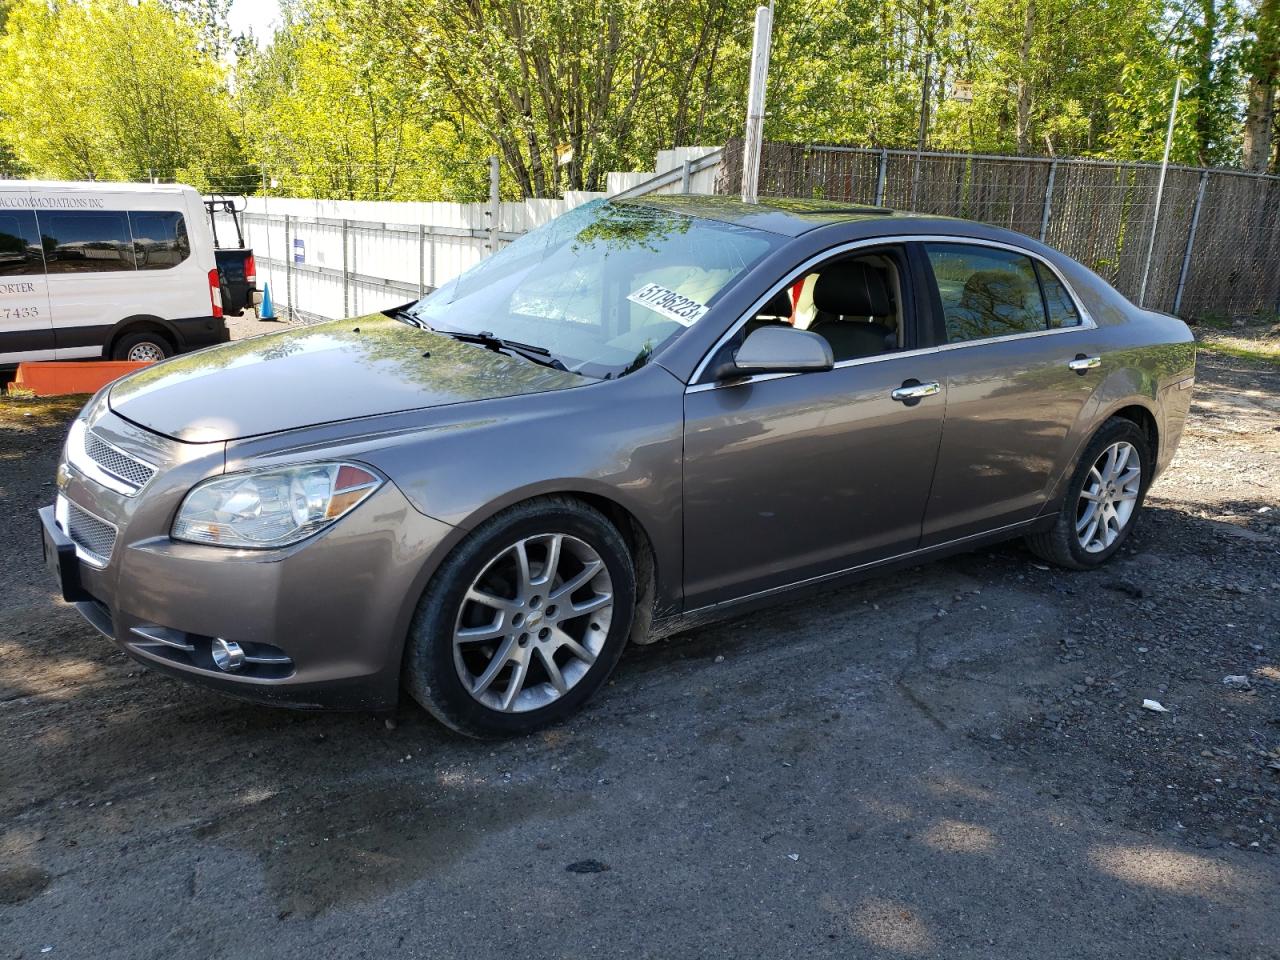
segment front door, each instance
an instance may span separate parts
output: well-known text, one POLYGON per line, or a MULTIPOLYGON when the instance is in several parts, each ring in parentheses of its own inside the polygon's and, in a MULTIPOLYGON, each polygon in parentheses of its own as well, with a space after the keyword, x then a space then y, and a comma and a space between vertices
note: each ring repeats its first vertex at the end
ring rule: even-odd
POLYGON ((786 322, 822 335, 832 344, 836 367, 827 371, 692 385, 686 394, 684 488, 686 607, 695 608, 794 583, 912 550, 918 545, 943 423, 946 375, 938 353, 914 351, 914 309, 906 258, 891 249, 821 266, 791 286, 792 295, 769 300, 770 316, 753 316, 741 330, 743 336, 754 324, 786 322), (921 398, 903 395, 902 386, 938 384, 938 392, 921 398))
MULTIPOLYGON (((54 358, 54 341, 44 263, 36 217, 32 210, 16 206, 0 208, 0 365, 26 361, 54 358)), ((16 205, 29 202, 26 196, 4 193, 5 200, 14 197, 16 205)))

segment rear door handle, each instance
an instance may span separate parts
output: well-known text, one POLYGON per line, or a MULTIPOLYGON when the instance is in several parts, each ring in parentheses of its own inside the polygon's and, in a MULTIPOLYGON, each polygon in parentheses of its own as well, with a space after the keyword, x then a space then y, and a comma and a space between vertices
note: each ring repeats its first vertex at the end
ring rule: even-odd
POLYGON ((1073 360, 1068 362, 1068 367, 1072 370, 1082 374, 1086 371, 1100 366, 1102 362, 1100 356, 1087 356, 1079 353, 1073 360))
POLYGON ((940 384, 936 382, 922 383, 913 379, 905 381, 902 385, 891 392, 891 399, 901 402, 909 406, 917 403, 924 398, 936 395, 940 392, 940 384))

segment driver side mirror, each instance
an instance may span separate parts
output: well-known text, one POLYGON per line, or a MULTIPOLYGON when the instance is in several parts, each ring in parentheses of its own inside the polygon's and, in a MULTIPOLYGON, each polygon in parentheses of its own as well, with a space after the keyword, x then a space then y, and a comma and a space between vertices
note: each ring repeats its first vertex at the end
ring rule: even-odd
POLYGON ((723 363, 716 372, 716 380, 730 380, 765 373, 794 373, 831 370, 834 364, 833 353, 827 340, 816 333, 797 329, 787 324, 759 328, 749 334, 730 362, 723 363))

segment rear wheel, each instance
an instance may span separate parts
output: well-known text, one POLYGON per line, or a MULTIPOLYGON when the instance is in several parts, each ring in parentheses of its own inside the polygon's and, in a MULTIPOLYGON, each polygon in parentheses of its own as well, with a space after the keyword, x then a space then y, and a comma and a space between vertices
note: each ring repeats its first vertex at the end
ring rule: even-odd
POLYGON ((522 504, 491 519, 471 534, 444 562, 421 599, 411 627, 406 656, 406 683, 413 697, 447 726, 474 737, 502 737, 528 733, 573 714, 604 682, 620 656, 632 623, 636 574, 625 541, 604 516, 589 506, 566 498, 548 498, 522 504))
POLYGON ((1029 548, 1042 558, 1069 569, 1089 569, 1101 565, 1118 550, 1133 528, 1150 480, 1152 460, 1146 436, 1138 426, 1126 419, 1114 418, 1105 422, 1086 448, 1071 479, 1062 508, 1053 529, 1027 537, 1029 548))
POLYGON ((175 349, 172 343, 163 335, 150 331, 140 331, 126 334, 116 342, 112 350, 112 359, 117 360, 158 362, 174 355, 175 349))

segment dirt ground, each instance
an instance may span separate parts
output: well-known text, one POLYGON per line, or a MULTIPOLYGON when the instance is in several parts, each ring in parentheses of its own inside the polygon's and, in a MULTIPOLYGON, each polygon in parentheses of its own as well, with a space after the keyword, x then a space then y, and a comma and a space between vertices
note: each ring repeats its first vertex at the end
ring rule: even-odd
POLYGON ((34 510, 51 499, 56 450, 75 402, 0 402, 0 957, 761 957, 1280 957, 1280 366, 1204 353, 1191 421, 1173 468, 1155 485, 1128 549, 1104 570, 1083 574, 1047 569, 1017 544, 982 550, 629 651, 605 692, 572 722, 533 738, 495 745, 459 740, 404 703, 392 728, 374 716, 302 714, 244 705, 142 670, 52 598, 40 561, 34 510))

